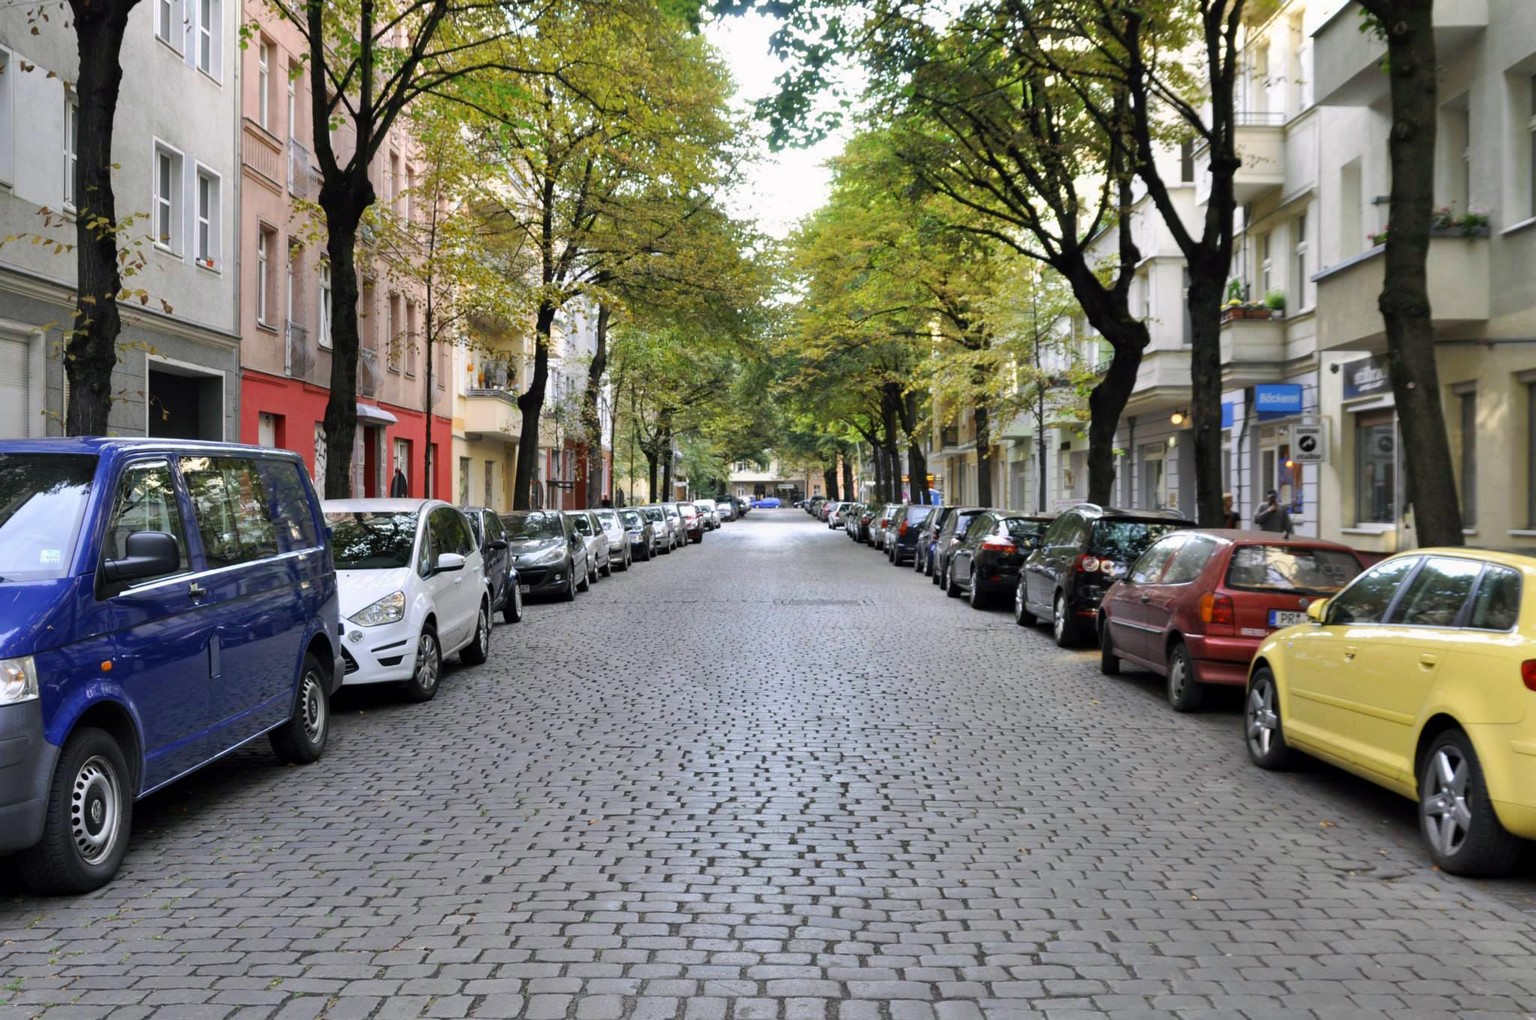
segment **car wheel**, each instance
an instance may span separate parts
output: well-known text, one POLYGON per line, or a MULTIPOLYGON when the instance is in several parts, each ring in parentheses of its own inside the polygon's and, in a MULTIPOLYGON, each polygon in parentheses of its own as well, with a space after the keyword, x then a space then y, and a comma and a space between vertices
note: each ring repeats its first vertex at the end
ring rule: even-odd
POLYGON ((584 592, 590 591, 593 580, 593 572, 590 565, 590 560, 586 560, 583 565, 583 570, 581 574, 581 579, 578 585, 578 590, 584 592))
POLYGON ((520 588, 517 584, 512 584, 502 611, 504 622, 510 624, 520 622, 523 616, 523 602, 520 588))
POLYGON ((942 587, 942 567, 935 563, 930 570, 928 575, 932 584, 937 585, 942 587))
POLYGON ((441 651, 435 630, 429 625, 423 628, 418 641, 415 670, 411 679, 407 681, 406 692, 409 699, 416 702, 430 701, 435 695, 438 688, 441 669, 441 651))
POLYGON ((1113 641, 1107 619, 1101 617, 1099 624, 1100 644, 1101 657, 1100 662, 1100 672, 1106 676, 1118 676, 1121 670, 1121 661, 1114 651, 1113 641))
POLYGON ((1419 798, 1421 827, 1435 864, 1447 873, 1466 876, 1496 877, 1508 874, 1519 860, 1523 842, 1505 831, 1490 802, 1480 763, 1467 735, 1457 728, 1441 733, 1431 744, 1419 771, 1419 798))
POLYGON ((984 609, 989 598, 981 590, 976 569, 973 567, 970 573, 968 599, 970 606, 974 609, 984 609))
POLYGON ((611 553, 609 559, 602 564, 599 569, 599 573, 604 577, 611 577, 613 573, 613 561, 612 563, 611 553))
POLYGON ((133 805, 130 775, 122 750, 108 732, 92 727, 81 727, 71 734, 63 748, 50 786, 41 841, 12 857, 24 885, 37 893, 74 894, 89 892, 108 883, 116 873, 126 851, 133 805))
POLYGON ((1172 708, 1179 712, 1193 712, 1198 710, 1203 702, 1204 686, 1196 679, 1187 648, 1181 643, 1176 643, 1170 651, 1167 669, 1167 698, 1172 708))
POLYGON ((626 572, 629 570, 632 560, 629 548, 626 546, 622 555, 619 569, 626 572))
POLYGON ((460 663, 466 665, 481 665, 489 658, 492 629, 493 625, 487 603, 482 602, 477 614, 476 633, 470 644, 461 649, 459 655, 460 663))
POLYGON ((914 551, 913 564, 914 573, 923 574, 923 559, 920 551, 914 551))
POLYGON ((303 661, 294 710, 288 721, 269 734, 269 742, 276 757, 284 764, 309 764, 320 758, 327 744, 330 718, 325 688, 326 674, 319 660, 314 655, 306 653, 303 661))
POLYGON ((568 579, 566 589, 562 594, 562 599, 567 602, 574 601, 579 590, 580 586, 576 574, 574 560, 570 560, 567 565, 567 577, 568 579))
POLYGON ((1034 626, 1037 622, 1035 615, 1026 608, 1026 587, 1022 576, 1016 587, 1014 606, 1016 623, 1021 626, 1034 626))
POLYGON ((961 595, 961 591, 954 577, 953 564, 950 563, 945 566, 943 579, 941 585, 947 597, 953 598, 957 598, 961 595))
POLYGON ((1058 591, 1053 604, 1053 636, 1058 646, 1064 648, 1073 648, 1079 644, 1079 629, 1076 623, 1071 617, 1065 594, 1058 591))
POLYGON ((1244 712, 1246 744, 1251 761, 1259 767, 1268 770, 1278 770, 1294 767, 1298 760, 1297 753, 1286 743, 1279 707, 1277 685, 1269 666, 1260 666, 1253 674, 1249 683, 1244 712))

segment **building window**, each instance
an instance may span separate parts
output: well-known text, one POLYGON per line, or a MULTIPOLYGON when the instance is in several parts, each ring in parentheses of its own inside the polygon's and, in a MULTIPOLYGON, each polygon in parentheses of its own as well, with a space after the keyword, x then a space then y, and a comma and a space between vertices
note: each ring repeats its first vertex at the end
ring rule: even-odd
POLYGON ((222 12, 222 0, 196 0, 197 7, 196 40, 196 65, 199 70, 211 77, 218 78, 221 72, 222 12))
POLYGON ((1265 232, 1256 238, 1258 278, 1253 301, 1263 301, 1271 289, 1271 282, 1273 278, 1273 265, 1271 256, 1272 248, 1272 234, 1265 232))
POLYGON ((1529 208, 1531 217, 1536 217, 1536 74, 1530 80, 1529 113, 1528 123, 1529 151, 1528 181, 1529 185, 1529 208))
POLYGON ((157 38, 179 53, 183 51, 184 22, 180 0, 156 0, 155 9, 155 31, 157 38))
POLYGON ((1310 307, 1308 290, 1309 244, 1307 238, 1307 215, 1304 211, 1294 220, 1294 264, 1290 310, 1297 311, 1310 307))
POLYGON ((389 178, 386 184, 389 206, 393 213, 400 214, 401 172, 400 155, 392 151, 389 156, 388 167, 389 178))
POLYGON ((1186 184, 1193 183, 1195 179, 1194 144, 1193 139, 1185 139, 1180 145, 1180 182, 1186 184))
POLYGON ((408 221, 414 221, 417 213, 416 199, 417 178, 415 168, 407 164, 405 171, 404 215, 408 221))
POLYGON ((0 48, 0 181, 10 184, 13 180, 15 153, 14 98, 13 73, 11 55, 8 51, 0 48))
POLYGON ((64 205, 66 209, 73 210, 76 204, 75 185, 76 171, 78 164, 79 110, 78 98, 67 94, 64 109, 64 179, 63 183, 64 205))
POLYGON ((416 330, 416 304, 408 299, 405 303, 405 325, 404 336, 405 372, 407 376, 415 377, 417 370, 416 330))
POLYGON ((263 39, 258 44, 258 89, 257 122, 263 130, 271 130, 270 118, 271 114, 271 73, 273 50, 272 44, 263 39))
POLYGON ((319 286, 317 329, 318 344, 323 348, 328 349, 332 348, 332 309, 331 305, 332 289, 331 267, 327 261, 322 260, 318 272, 319 286))
POLYGON ((256 268, 256 281, 257 321, 259 325, 268 326, 273 325, 273 313, 275 309, 275 295, 272 290, 275 279, 272 273, 272 266, 277 244, 277 235, 275 230, 264 225, 259 227, 256 268))
POLYGON ((297 108, 297 74, 298 68, 290 64, 287 87, 287 112, 286 129, 288 138, 292 141, 298 138, 296 114, 297 108))
POLYGON ((1356 517, 1359 524, 1383 524, 1396 522, 1396 441, 1393 411, 1358 414, 1356 418, 1356 517))
POLYGON ((219 268, 220 239, 219 235, 220 217, 220 178, 200 167, 196 175, 196 215, 195 256, 199 265, 213 269, 219 268))
POLYGON ((180 153, 163 145, 157 144, 155 150, 153 189, 154 238, 157 245, 167 250, 179 253, 182 233, 181 223, 182 211, 182 157, 180 153))
POLYGON ((397 373, 401 372, 402 354, 402 341, 399 333, 401 320, 400 311, 400 298, 398 294, 392 293, 388 295, 386 306, 386 334, 388 346, 388 366, 390 371, 397 373))
POLYGON ((1461 480, 1462 517, 1464 527, 1474 527, 1477 519, 1477 501, 1476 497, 1477 477, 1477 396, 1474 389, 1459 393, 1461 480))

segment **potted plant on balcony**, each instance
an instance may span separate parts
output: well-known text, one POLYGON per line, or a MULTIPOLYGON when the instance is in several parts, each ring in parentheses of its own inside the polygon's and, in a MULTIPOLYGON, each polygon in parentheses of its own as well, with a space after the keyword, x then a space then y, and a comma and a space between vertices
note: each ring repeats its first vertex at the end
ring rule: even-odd
POLYGON ((1226 299, 1222 305, 1221 320, 1223 324, 1245 317, 1244 296, 1244 284, 1239 278, 1233 278, 1228 281, 1226 292, 1226 299))
POLYGON ((1455 227, 1466 237, 1487 236, 1489 232, 1490 218, 1487 210, 1473 207, 1455 219, 1455 227))
POLYGON ((1285 294, 1283 290, 1275 289, 1269 291, 1265 297, 1265 305, 1270 314, 1270 318, 1277 319, 1283 318, 1285 309, 1285 294))

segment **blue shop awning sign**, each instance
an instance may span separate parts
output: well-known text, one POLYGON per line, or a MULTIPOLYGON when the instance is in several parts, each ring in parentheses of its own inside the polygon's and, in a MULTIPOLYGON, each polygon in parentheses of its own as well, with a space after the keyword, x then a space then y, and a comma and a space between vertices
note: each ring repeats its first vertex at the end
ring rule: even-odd
POLYGON ((1299 384, 1259 384, 1254 387, 1254 397, 1255 409, 1261 419, 1300 414, 1303 409, 1303 387, 1299 384))
POLYGON ((1221 428, 1226 429, 1230 428, 1234 425, 1235 411, 1235 402, 1223 402, 1221 406, 1221 428))

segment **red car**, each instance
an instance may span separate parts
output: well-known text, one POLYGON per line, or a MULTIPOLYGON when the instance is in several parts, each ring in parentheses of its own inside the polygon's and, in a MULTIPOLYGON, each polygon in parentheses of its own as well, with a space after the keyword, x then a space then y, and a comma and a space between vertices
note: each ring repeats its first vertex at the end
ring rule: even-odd
POLYGON ((1324 541, 1284 537, 1275 533, 1223 530, 1191 530, 1172 533, 1149 547, 1127 574, 1106 593, 1100 611, 1101 672, 1116 675, 1122 660, 1165 675, 1169 702, 1177 712, 1197 711, 1206 685, 1245 685, 1251 658, 1261 642, 1275 629, 1307 621, 1306 608, 1314 599, 1333 595, 1365 568, 1358 553, 1346 546, 1324 541))

